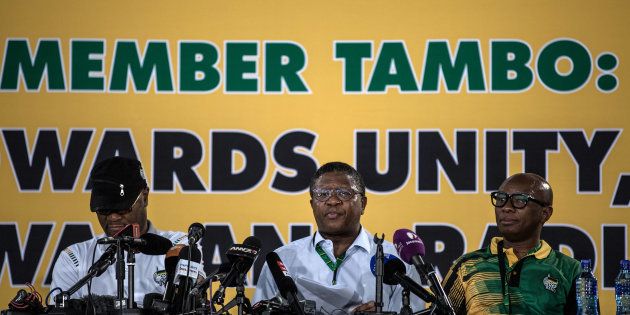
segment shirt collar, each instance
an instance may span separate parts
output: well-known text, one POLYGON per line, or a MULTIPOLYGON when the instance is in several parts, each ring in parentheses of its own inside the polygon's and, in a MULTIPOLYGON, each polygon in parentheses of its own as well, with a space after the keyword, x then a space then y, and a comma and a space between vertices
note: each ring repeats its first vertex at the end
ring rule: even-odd
MULTIPOLYGON (((370 235, 361 225, 360 230, 358 235, 350 246, 349 249, 350 249, 356 246, 364 249, 366 251, 370 253, 371 245, 370 235)), ((326 239, 317 231, 314 235, 312 241, 312 245, 313 247, 321 242, 326 241, 326 239)))
MULTIPOLYGON (((542 239, 540 245, 530 251, 527 256, 533 256, 537 259, 543 259, 549 256, 552 250, 549 244, 542 239)), ((508 260, 509 265, 511 266, 518 261, 518 258, 514 252, 513 248, 504 249, 503 250, 508 260)), ((491 241, 490 248, 491 253, 495 255, 498 253, 498 243, 504 239, 501 237, 493 237, 491 241)))
POLYGON ((147 233, 157 234, 158 231, 157 230, 151 222, 150 220, 147 220, 147 233))

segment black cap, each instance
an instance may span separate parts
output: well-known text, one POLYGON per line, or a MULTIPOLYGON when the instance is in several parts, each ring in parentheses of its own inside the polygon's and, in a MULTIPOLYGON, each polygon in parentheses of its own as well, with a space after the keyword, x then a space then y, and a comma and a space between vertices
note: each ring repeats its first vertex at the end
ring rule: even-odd
POLYGON ((92 184, 92 190, 90 203, 90 207, 93 212, 101 210, 128 210, 133 204, 142 190, 148 186, 144 172, 141 164, 138 160, 121 157, 111 157, 100 162, 95 165, 91 173, 90 180, 92 184))

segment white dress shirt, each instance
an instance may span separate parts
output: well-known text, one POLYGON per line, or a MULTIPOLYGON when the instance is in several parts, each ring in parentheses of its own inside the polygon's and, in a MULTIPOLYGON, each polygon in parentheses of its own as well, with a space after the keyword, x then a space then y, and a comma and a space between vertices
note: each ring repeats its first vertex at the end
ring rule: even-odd
MULTIPOLYGON (((102 255, 109 245, 97 244, 97 240, 106 236, 102 234, 89 240, 71 245, 61 252, 54 266, 51 286, 51 290, 58 287, 65 291, 71 287, 87 274, 88 270, 102 255), (91 258, 96 246, 95 260, 91 258)), ((138 305, 142 306, 144 296, 148 293, 165 293, 166 274, 164 265, 165 255, 147 255, 139 253, 134 257, 136 258, 134 286, 134 300, 138 305)), ((102 295, 117 296, 117 290, 116 269, 114 264, 98 277, 93 278, 90 292, 94 295, 102 295)), ((174 244, 188 244, 187 236, 184 232, 160 231, 154 228, 152 224, 148 221, 148 232, 167 238, 174 244)), ((88 295, 87 285, 86 284, 69 298, 81 298, 88 295)), ((126 297, 128 293, 127 271, 125 271, 124 290, 126 297)), ((51 296, 56 296, 60 292, 56 290, 51 296)))
MULTIPOLYGON (((335 262, 332 241, 323 238, 320 233, 294 241, 275 250, 293 278, 300 294, 307 300, 314 300, 316 304, 316 310, 321 314, 337 314, 350 313, 358 305, 375 300, 375 277, 370 268, 370 261, 376 252, 376 246, 370 233, 362 228, 358 236, 347 250, 344 260, 336 272, 336 281, 333 285, 334 273, 316 251, 315 247, 318 243, 331 260, 335 262)), ((253 300, 255 302, 270 299, 278 294, 278 289, 266 262, 259 277, 253 300)), ((399 312, 402 306, 402 288, 399 286, 383 285, 383 293, 384 311, 390 311, 399 312)), ((414 312, 424 308, 424 302, 412 294, 411 299, 411 306, 414 312)), ((392 243, 385 241, 383 245, 384 253, 396 255, 396 250, 392 243)), ((419 283, 419 277, 416 271, 407 266, 407 274, 419 283)))

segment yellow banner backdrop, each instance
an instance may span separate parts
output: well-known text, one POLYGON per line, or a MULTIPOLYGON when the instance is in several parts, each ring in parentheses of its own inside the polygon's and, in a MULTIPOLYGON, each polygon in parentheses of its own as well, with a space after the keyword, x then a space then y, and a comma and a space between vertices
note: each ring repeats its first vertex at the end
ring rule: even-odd
MULTIPOLYGON (((414 228, 427 244, 427 257, 443 275, 455 257, 483 246, 497 232, 488 195, 507 175, 528 170, 547 177, 555 191, 554 215, 544 231, 544 238, 568 255, 594 261, 603 315, 614 312, 614 281, 621 259, 627 258, 630 193, 630 139, 624 131, 630 118, 627 62, 630 58, 628 3, 621 1, 536 1, 532 2, 466 1, 248 1, 54 1, 3 1, 0 5, 0 123, 2 148, 0 152, 0 301, 6 303, 29 281, 44 295, 49 289, 51 267, 58 252, 69 244, 102 232, 94 214, 89 211, 88 175, 95 161, 114 154, 137 157, 143 162, 151 188, 149 218, 160 229, 185 231, 192 221, 205 224, 204 255, 208 270, 222 263, 226 247, 253 234, 262 239, 266 251, 316 230, 308 202, 308 180, 314 169, 326 162, 340 159, 357 167, 366 176, 369 204, 361 223, 371 232, 385 233, 389 240, 397 228, 414 228)), ((259 260, 249 278, 255 284, 263 259, 259 260)))

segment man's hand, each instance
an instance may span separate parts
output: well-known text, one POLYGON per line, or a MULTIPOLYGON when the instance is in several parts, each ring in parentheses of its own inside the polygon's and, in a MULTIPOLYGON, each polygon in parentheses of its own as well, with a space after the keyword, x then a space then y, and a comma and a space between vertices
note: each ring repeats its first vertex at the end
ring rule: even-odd
POLYGON ((356 307, 353 311, 353 313, 368 311, 375 311, 375 302, 373 301, 369 301, 369 302, 362 304, 356 307))

